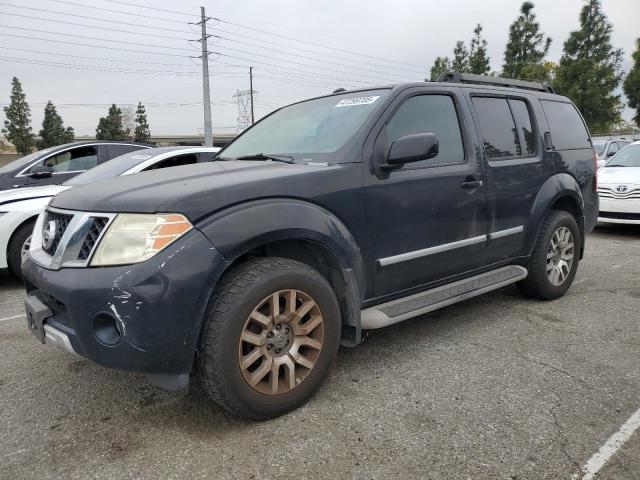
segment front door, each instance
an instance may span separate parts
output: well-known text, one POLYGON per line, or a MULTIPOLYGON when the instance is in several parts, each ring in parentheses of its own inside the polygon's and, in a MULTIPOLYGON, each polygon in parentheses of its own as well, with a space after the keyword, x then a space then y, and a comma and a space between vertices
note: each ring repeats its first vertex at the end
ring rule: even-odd
MULTIPOLYGON (((375 293, 377 297, 424 285, 466 272, 483 265, 487 236, 484 176, 482 166, 477 156, 477 140, 468 133, 473 131, 472 120, 458 88, 436 90, 421 88, 410 89, 399 96, 389 108, 371 137, 370 160, 373 166, 383 163, 391 143, 401 136, 419 133, 434 133, 439 141, 439 154, 431 159, 405 164, 402 168, 384 173, 373 168, 365 173, 366 183, 367 212, 372 251, 375 257, 375 293)), ((369 151, 365 147, 365 160, 369 151)))

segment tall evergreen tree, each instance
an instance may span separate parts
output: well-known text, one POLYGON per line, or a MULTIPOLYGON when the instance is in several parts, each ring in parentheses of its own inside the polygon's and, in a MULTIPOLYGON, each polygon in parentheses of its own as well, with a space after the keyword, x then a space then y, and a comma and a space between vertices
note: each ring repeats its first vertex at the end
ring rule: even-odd
POLYGON ((72 127, 65 128, 61 117, 57 112, 56 108, 52 102, 48 101, 45 107, 42 128, 39 133, 41 138, 37 143, 38 148, 42 149, 66 143, 71 143, 74 139, 74 131, 72 127))
POLYGON ((621 68, 622 50, 614 48, 611 43, 612 26, 602 11, 600 0, 587 0, 580 13, 580 29, 571 33, 564 45, 564 51, 557 70, 554 87, 558 93, 568 96, 578 107, 592 131, 607 131, 621 119, 622 104, 620 96, 614 93, 620 85, 622 78, 621 68))
POLYGON ((628 103, 630 107, 636 109, 636 113, 634 117, 634 121, 637 126, 640 127, 640 37, 636 44, 636 49, 633 55, 634 64, 627 76, 623 84, 624 92, 628 99, 628 103))
POLYGON ((17 78, 13 76, 10 98, 10 105, 3 108, 6 118, 2 132, 6 137, 15 147, 17 152, 23 155, 31 153, 34 143, 34 135, 32 131, 30 115, 30 108, 26 100, 26 96, 23 91, 21 84, 17 78))
POLYGON ((101 140, 126 140, 126 132, 124 131, 122 117, 122 111, 114 104, 112 104, 106 117, 100 118, 98 126, 96 130, 96 139, 101 140))
POLYGON ((469 71, 474 74, 485 75, 489 73, 490 69, 490 59, 487 52, 487 41, 481 35, 483 28, 481 24, 478 24, 474 30, 474 36, 471 41, 469 60, 469 71))
POLYGON ((134 141, 141 143, 148 143, 150 139, 150 131, 147 119, 146 110, 142 103, 143 102, 139 102, 136 112, 135 122, 134 137, 134 141))
POLYGON ((540 30, 540 24, 537 22, 535 13, 533 13, 534 4, 529 1, 525 1, 521 6, 521 13, 510 27, 509 38, 504 54, 505 62, 503 66, 503 76, 517 79, 521 78, 521 72, 523 68, 528 65, 540 65, 548 52, 551 44, 551 38, 545 36, 540 30))
POLYGON ((434 62, 433 66, 431 67, 430 74, 430 80, 435 81, 438 77, 440 75, 444 73, 448 72, 452 70, 451 62, 448 57, 437 57, 434 62))
POLYGON ((465 45, 463 41, 457 41, 453 53, 454 54, 452 64, 452 68, 454 72, 465 73, 469 73, 469 52, 465 45))

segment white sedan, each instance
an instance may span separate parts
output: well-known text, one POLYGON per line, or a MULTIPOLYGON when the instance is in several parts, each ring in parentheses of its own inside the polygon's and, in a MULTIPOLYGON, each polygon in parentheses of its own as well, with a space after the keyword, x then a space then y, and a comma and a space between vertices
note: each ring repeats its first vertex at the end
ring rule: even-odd
POLYGON ((604 168, 598 170, 598 191, 600 202, 599 222, 633 224, 640 224, 640 140, 627 146, 609 160, 604 168))
POLYGON ((40 212, 49 202, 52 197, 66 189, 92 182, 155 169, 192 164, 212 160, 220 149, 213 147, 162 147, 131 152, 111 160, 69 180, 62 185, 47 185, 39 187, 27 187, 0 192, 0 271, 8 270, 19 276, 22 256, 28 251, 31 234, 36 218, 40 212))

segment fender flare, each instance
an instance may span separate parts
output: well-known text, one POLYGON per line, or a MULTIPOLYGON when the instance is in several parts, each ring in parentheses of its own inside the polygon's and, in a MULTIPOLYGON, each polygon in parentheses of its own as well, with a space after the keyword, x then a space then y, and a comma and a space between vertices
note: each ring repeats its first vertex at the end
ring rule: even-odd
POLYGON ((329 251, 340 263, 341 275, 346 287, 344 292, 336 292, 343 306, 343 324, 354 327, 349 340, 345 344, 356 344, 360 342, 360 306, 366 286, 366 277, 363 256, 359 245, 345 224, 331 212, 311 202, 288 198, 270 198, 238 204, 225 209, 199 222, 196 226, 209 240, 224 259, 228 266, 244 254, 263 245, 284 240, 301 240, 314 243, 329 251))
POLYGON ((546 217, 554 204, 559 200, 566 198, 570 199, 580 213, 579 218, 576 219, 580 230, 582 244, 581 248, 584 248, 585 223, 584 218, 584 201, 580 187, 576 179, 568 173, 557 173, 548 178, 539 190, 529 212, 529 218, 525 229, 526 235, 523 250, 524 255, 530 255, 533 251, 534 247, 545 217, 546 217))

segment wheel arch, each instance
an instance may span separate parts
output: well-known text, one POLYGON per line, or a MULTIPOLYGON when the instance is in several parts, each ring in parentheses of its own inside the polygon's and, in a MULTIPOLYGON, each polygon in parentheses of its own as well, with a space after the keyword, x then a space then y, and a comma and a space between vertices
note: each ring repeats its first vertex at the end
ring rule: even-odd
MULTIPOLYGON (((4 253, 8 268, 11 269, 9 261, 9 256, 11 247, 14 240, 18 231, 23 227, 31 223, 35 224, 38 214, 36 214, 23 219, 22 219, 20 223, 16 225, 8 239, 6 244, 4 253)), ((17 274, 16 271, 12 273, 17 274)))
POLYGON ((544 220, 551 210, 562 210, 571 213, 576 219, 580 233, 580 260, 583 256, 585 241, 585 229, 584 202, 579 184, 574 177, 566 173, 559 173, 549 178, 540 189, 532 205, 526 230, 525 245, 524 251, 526 255, 531 255, 544 220))
POLYGON ((331 285, 339 301, 343 323, 342 344, 349 346, 357 345, 361 341, 360 320, 360 305, 365 289, 365 277, 364 264, 359 245, 344 223, 329 211, 309 202, 289 199, 268 199, 238 205, 217 214, 196 225, 223 256, 226 264, 225 272, 233 266, 255 257, 276 256, 300 261, 319 271, 331 285))

